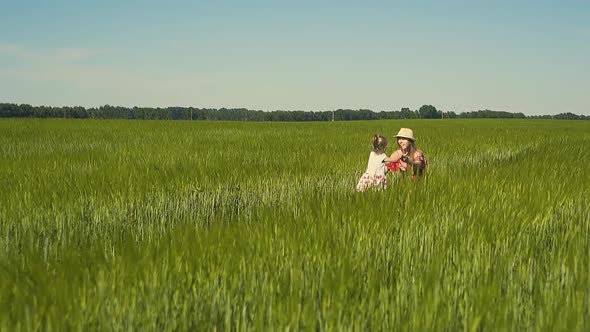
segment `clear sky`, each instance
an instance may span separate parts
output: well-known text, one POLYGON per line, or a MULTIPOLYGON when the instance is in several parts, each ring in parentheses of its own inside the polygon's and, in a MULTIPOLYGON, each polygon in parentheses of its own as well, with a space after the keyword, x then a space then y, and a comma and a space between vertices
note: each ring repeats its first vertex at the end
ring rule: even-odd
POLYGON ((383 110, 417 109, 426 103, 443 110, 461 112, 483 109, 524 113, 528 115, 570 112, 590 115, 590 1, 523 1, 517 0, 473 1, 345 1, 182 1, 84 0, 18 1, 0 0, 0 102, 23 103, 38 105, 93 107, 103 105, 139 106, 241 107, 264 110, 330 110, 339 108, 383 110))

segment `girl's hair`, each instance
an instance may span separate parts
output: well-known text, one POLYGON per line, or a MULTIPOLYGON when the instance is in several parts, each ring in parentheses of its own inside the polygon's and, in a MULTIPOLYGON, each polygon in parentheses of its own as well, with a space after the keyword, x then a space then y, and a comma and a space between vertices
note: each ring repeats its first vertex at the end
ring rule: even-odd
POLYGON ((379 134, 375 134, 373 137, 372 144, 372 150, 377 153, 385 153, 386 150, 388 145, 388 139, 385 137, 379 134))

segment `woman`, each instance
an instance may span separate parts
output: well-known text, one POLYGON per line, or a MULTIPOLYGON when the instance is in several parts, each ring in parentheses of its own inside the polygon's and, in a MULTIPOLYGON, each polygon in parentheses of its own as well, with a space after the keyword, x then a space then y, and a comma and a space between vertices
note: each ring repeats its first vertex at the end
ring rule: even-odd
POLYGON ((424 175, 428 162, 421 150, 417 149, 415 145, 415 138, 412 130, 408 128, 401 128, 396 136, 397 142, 400 149, 393 152, 389 158, 385 158, 384 161, 387 165, 388 168, 395 172, 402 171, 405 175, 411 169, 412 179, 415 179, 415 177, 424 175))

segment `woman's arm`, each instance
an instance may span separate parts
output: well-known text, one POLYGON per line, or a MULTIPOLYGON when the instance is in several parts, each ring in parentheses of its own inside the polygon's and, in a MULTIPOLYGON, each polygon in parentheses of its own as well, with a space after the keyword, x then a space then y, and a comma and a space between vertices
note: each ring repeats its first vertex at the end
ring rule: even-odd
POLYGON ((401 159, 403 155, 401 151, 402 150, 395 150, 390 156, 390 157, 384 159, 383 162, 387 163, 392 162, 396 162, 401 159))

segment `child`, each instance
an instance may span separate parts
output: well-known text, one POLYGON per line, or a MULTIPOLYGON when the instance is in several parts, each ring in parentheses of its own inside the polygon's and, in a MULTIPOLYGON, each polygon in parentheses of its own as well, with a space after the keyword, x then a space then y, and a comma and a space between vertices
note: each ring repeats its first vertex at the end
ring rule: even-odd
POLYGON ((387 157, 385 153, 388 145, 387 137, 377 134, 373 136, 372 143, 372 151, 370 154, 366 171, 361 177, 356 187, 357 192, 361 192, 373 187, 380 189, 386 188, 387 184, 387 178, 385 176, 387 169, 383 160, 387 157))

